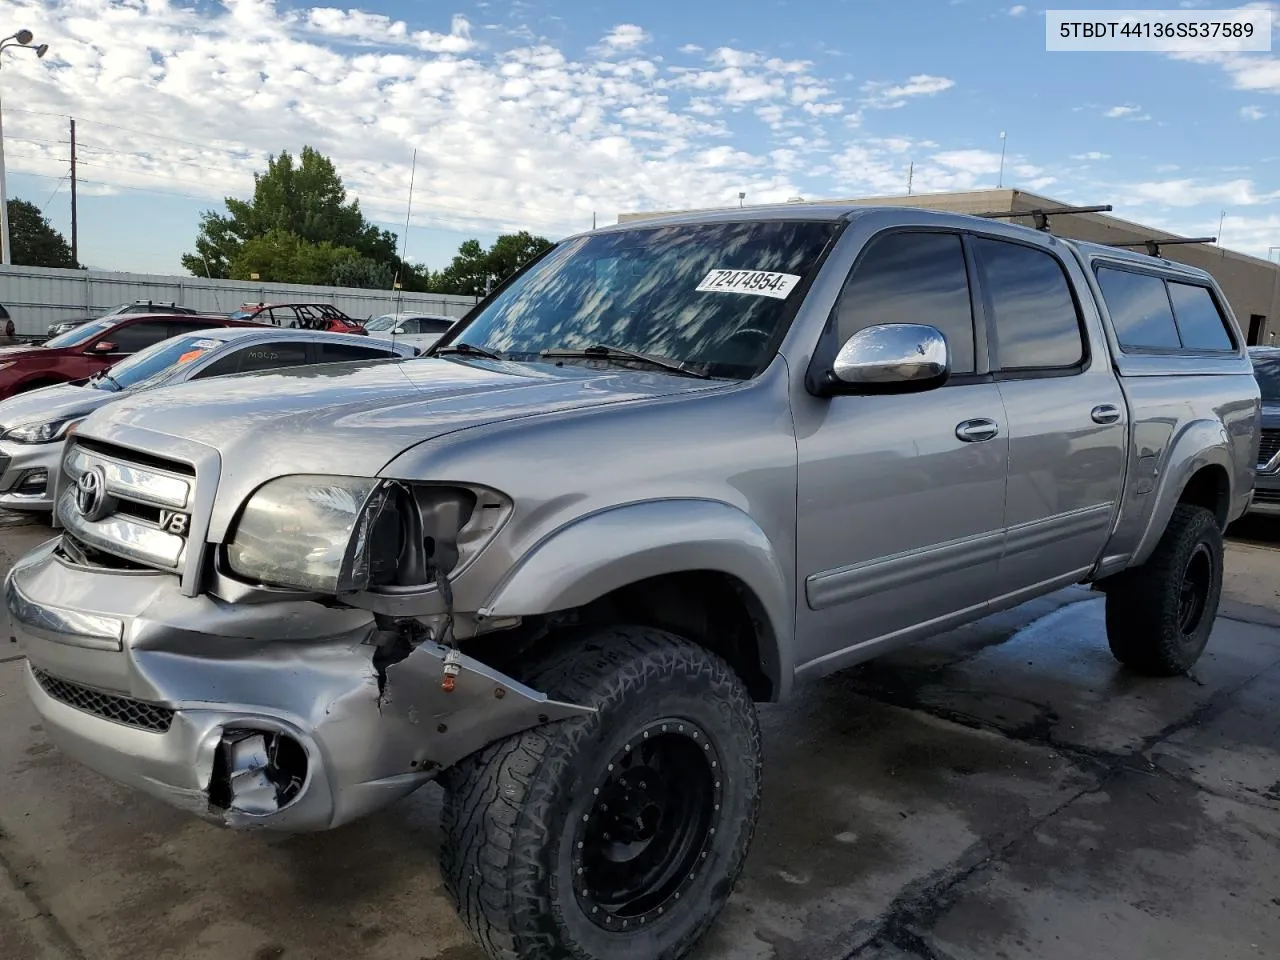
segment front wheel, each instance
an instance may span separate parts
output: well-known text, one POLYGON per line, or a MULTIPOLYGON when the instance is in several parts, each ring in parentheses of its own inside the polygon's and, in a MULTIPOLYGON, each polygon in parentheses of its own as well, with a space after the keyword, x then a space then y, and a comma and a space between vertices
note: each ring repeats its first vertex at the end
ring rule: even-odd
POLYGON ((552 696, 596 708, 596 713, 524 732, 495 743, 450 771, 444 783, 442 871, 447 889, 465 923, 494 960, 674 960, 686 953, 720 913, 738 877, 757 822, 762 761, 756 709, 741 680, 723 660, 691 642, 658 630, 636 627, 606 629, 556 651, 527 681, 552 696))
POLYGON ((1205 649, 1217 612, 1221 594, 1224 550, 1222 532, 1213 513, 1201 507, 1179 504, 1154 552, 1143 565, 1123 574, 1107 587, 1105 624, 1112 654, 1125 665, 1144 674, 1167 676, 1183 674, 1190 670, 1205 649))

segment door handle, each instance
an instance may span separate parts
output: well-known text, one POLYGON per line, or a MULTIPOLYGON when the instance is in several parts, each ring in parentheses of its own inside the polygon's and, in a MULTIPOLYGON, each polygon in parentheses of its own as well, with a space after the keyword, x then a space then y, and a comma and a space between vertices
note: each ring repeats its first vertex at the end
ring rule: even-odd
POLYGON ((981 442, 994 438, 999 432, 999 425, 993 420, 985 418, 966 420, 957 425, 955 432, 958 439, 967 442, 981 442))
POLYGON ((1113 404, 1101 404, 1093 408, 1091 412, 1091 417, 1094 422, 1100 424, 1109 424, 1117 422, 1120 419, 1121 413, 1118 407, 1113 404))

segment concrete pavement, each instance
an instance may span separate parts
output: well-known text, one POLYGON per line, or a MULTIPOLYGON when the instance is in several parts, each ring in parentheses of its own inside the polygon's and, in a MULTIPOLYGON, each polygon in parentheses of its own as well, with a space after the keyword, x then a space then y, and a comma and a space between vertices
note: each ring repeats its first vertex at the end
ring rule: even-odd
MULTIPOLYGON (((1094 960, 1099 957, 1197 960, 1276 956, 1280 932, 1280 558, 1273 529, 1253 528, 1229 548, 1228 601, 1195 677, 1161 681, 1131 677, 1109 658, 1099 595, 1072 589, 808 686, 792 702, 763 710, 767 757, 764 815, 740 890, 696 955, 700 960, 869 958, 1094 960)), ((281 837, 221 832, 115 786, 61 758, 47 743, 19 685, 23 663, 0 644, 0 958, 252 960, 366 957, 375 960, 480 960, 443 897, 436 868, 438 791, 431 786, 385 813, 325 835, 281 837)), ((3 564, 48 535, 47 528, 2 521, 0 541, 3 564)))

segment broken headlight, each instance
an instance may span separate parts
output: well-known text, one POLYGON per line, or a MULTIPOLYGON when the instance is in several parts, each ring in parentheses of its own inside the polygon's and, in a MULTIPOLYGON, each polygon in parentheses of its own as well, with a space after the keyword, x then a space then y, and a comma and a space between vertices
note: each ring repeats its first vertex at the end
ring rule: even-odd
MULTIPOLYGON (((399 552, 399 542, 387 543, 386 524, 377 521, 396 486, 378 479, 308 475, 281 477, 260 487, 246 502, 226 552, 229 567, 239 575, 267 584, 336 595, 365 589, 369 586, 371 570, 393 563, 399 552)), ((392 536, 399 536, 393 524, 392 536)))

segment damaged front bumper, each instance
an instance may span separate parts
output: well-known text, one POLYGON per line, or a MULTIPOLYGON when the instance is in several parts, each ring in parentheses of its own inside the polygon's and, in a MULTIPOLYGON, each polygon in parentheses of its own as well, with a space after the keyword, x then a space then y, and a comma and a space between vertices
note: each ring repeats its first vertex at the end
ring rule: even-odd
POLYGON ((4 585, 13 628, 27 657, 26 687, 54 744, 74 759, 113 779, 213 821, 231 826, 306 831, 332 828, 387 805, 490 742, 531 727, 585 713, 590 709, 551 700, 474 659, 461 655, 459 673, 446 693, 443 646, 425 641, 397 663, 375 669, 377 629, 370 613, 299 601, 229 604, 207 596, 184 597, 173 575, 77 566, 59 555, 52 540, 17 562, 4 585))

